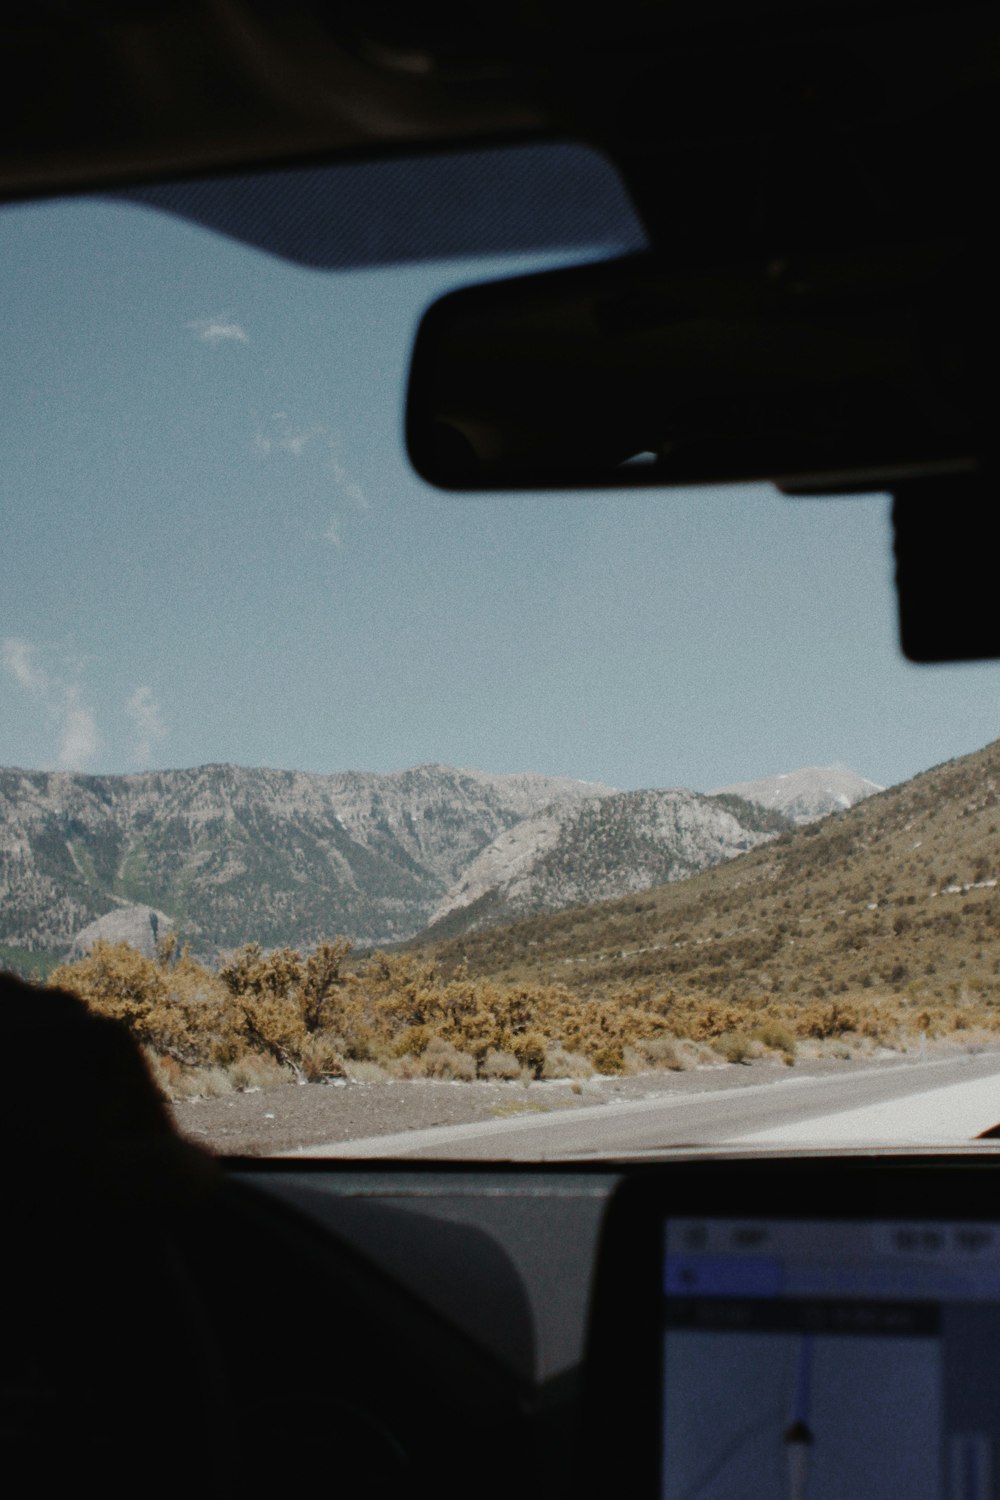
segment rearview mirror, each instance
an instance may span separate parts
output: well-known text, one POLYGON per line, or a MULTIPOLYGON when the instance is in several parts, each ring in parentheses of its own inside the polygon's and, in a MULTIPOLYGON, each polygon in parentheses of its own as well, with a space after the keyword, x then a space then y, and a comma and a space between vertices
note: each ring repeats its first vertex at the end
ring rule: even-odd
POLYGON ((963 472, 975 468, 976 351, 967 347, 968 319, 956 311, 954 290, 969 279, 961 246, 941 244, 821 254, 703 270, 678 269, 649 254, 455 291, 432 306, 419 329, 412 362, 407 411, 407 441, 412 462, 424 479, 448 489, 504 489, 682 484, 770 478, 786 486, 880 488, 907 474, 963 472))

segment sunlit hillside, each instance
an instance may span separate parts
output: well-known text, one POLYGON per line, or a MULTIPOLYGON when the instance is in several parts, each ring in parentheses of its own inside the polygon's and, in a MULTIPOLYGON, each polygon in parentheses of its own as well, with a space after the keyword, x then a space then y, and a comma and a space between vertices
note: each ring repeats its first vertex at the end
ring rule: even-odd
POLYGON ((681 988, 732 1001, 768 996, 785 1001, 826 1001, 850 994, 948 1002, 971 996, 1000 1002, 1000 800, 1000 742, 945 764, 841 813, 797 830, 713 870, 645 893, 470 934, 433 947, 446 971, 463 963, 474 973, 505 980, 560 980, 584 996, 606 995, 624 986, 681 988))

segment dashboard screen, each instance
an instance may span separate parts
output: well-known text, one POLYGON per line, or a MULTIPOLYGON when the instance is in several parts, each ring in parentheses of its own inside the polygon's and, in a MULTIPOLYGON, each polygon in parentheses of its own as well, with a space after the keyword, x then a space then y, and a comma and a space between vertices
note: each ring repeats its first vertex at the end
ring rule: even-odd
POLYGON ((669 1217, 663 1242, 662 1429, 660 1464, 662 1500, 756 1500, 762 1496, 807 1500, 887 1500, 985 1500, 994 1494, 1000 1463, 1000 1225, 952 1221, 739 1218, 669 1217))

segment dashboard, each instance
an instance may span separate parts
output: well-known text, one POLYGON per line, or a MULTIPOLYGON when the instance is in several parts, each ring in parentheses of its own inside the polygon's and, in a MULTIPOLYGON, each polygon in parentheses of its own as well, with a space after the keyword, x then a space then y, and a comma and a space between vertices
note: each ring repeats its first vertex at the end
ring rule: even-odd
POLYGON ((419 1355, 437 1382, 438 1400, 415 1444, 380 1381, 372 1421, 422 1470, 458 1383, 470 1409, 463 1416, 465 1436, 492 1456, 475 1479, 476 1489, 513 1483, 531 1493, 604 1494, 626 1482, 631 1493, 683 1499, 761 1495, 910 1494, 971 1497, 991 1495, 999 1403, 990 1395, 989 1351, 1000 1324, 1000 1229, 993 1202, 996 1165, 987 1157, 817 1157, 683 1161, 616 1168, 425 1165, 231 1163, 230 1182, 289 1211, 402 1295, 410 1313, 398 1332, 397 1357, 406 1364, 406 1341, 426 1318, 419 1355))

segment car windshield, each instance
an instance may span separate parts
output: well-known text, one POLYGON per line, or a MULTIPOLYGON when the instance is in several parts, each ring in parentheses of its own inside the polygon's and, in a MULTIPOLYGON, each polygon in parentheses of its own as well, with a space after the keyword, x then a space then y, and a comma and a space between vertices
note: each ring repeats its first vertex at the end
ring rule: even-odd
POLYGON ((132 1027, 183 1131, 223 1153, 525 1157, 662 1152, 690 1146, 969 1140, 1000 1122, 997 664, 915 668, 898 652, 888 496, 790 499, 768 485, 462 496, 434 490, 411 471, 402 440, 406 377, 416 325, 433 299, 464 284, 637 250, 643 237, 607 164, 590 162, 587 193, 555 147, 527 153, 506 177, 485 153, 435 197, 412 162, 148 191, 144 201, 84 199, 12 206, 0 218, 5 294, 3 633, 0 667, 0 963, 41 983, 56 983, 132 1027))

